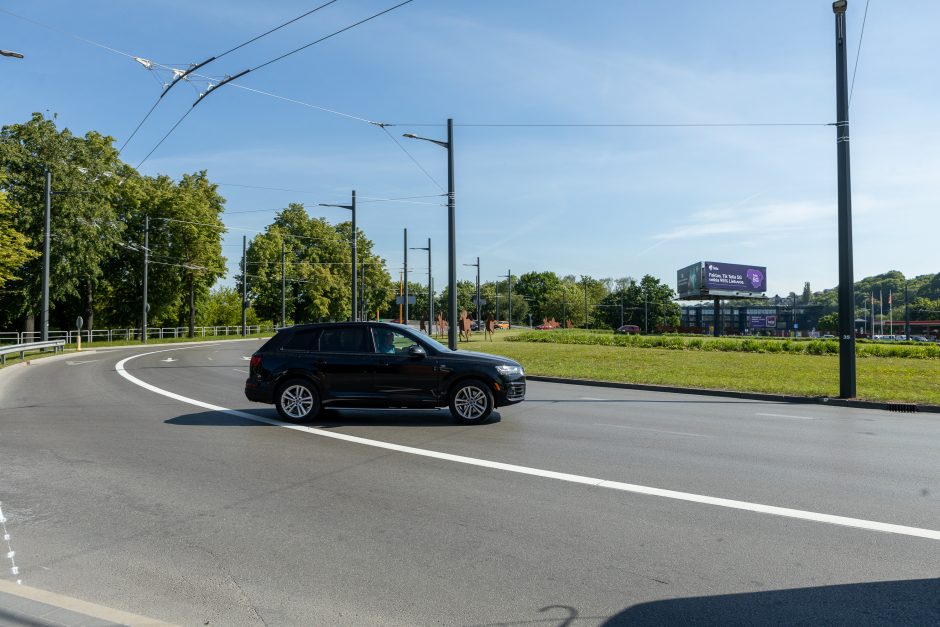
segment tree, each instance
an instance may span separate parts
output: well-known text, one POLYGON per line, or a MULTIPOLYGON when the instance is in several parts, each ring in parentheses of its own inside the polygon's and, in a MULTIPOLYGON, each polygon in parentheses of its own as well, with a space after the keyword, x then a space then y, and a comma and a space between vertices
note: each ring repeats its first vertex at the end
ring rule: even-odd
POLYGON ((819 330, 831 332, 838 332, 839 328, 839 317, 837 312, 834 312, 821 316, 818 321, 817 326, 819 330))
MULTIPOLYGON (((333 226, 321 218, 310 218, 301 204, 291 204, 276 216, 274 222, 251 240, 247 253, 249 298, 263 319, 281 320, 281 257, 283 249, 287 289, 285 301, 287 320, 297 323, 328 319, 345 320, 351 317, 351 226, 348 222, 333 226)), ((384 261, 372 253, 373 244, 359 231, 357 243, 360 271, 364 272, 365 302, 369 307, 386 302, 392 293, 391 280, 384 267, 384 261)))
MULTIPOLYGON (((120 239, 125 225, 118 221, 111 198, 123 177, 134 171, 119 160, 111 138, 90 130, 84 137, 74 136, 68 129, 58 130, 53 120, 36 112, 27 123, 4 126, 0 134, 0 177, 10 205, 15 213, 14 228, 26 237, 31 249, 41 251, 44 237, 45 169, 52 173, 53 188, 51 228, 54 242, 50 260, 50 310, 61 319, 70 319, 70 312, 56 306, 71 300, 79 302, 90 326, 94 317, 93 293, 102 277, 103 262, 120 239)), ((25 264, 15 285, 16 295, 12 298, 4 298, 0 318, 21 318, 27 330, 32 330, 41 299, 42 261, 37 255, 25 264)))
POLYGON ((809 305, 812 299, 813 294, 810 286, 810 282, 804 282, 804 287, 801 299, 801 304, 805 305, 809 305))
POLYGON ((39 252, 29 249, 27 238, 15 229, 13 211, 7 202, 5 194, 0 191, 0 288, 7 282, 20 276, 21 267, 27 262, 39 256, 39 252))

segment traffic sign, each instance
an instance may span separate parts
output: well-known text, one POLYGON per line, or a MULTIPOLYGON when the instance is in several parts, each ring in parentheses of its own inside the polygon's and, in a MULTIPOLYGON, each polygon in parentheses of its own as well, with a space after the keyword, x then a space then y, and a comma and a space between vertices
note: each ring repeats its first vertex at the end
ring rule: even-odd
MULTIPOLYGON (((412 295, 408 295, 408 305, 412 305, 416 304, 416 296, 412 295)), ((395 304, 399 305, 403 304, 403 300, 401 295, 395 297, 395 304)))
POLYGON ((75 324, 77 329, 80 330, 82 327, 84 322, 82 317, 78 316, 76 319, 75 324))

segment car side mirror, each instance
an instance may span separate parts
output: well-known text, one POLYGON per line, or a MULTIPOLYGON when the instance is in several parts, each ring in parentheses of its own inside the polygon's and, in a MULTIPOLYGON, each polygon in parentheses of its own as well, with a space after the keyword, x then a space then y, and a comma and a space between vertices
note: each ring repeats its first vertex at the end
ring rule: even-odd
POLYGON ((413 358, 419 359, 427 356, 425 349, 419 345, 416 344, 411 346, 406 349, 406 353, 413 358))

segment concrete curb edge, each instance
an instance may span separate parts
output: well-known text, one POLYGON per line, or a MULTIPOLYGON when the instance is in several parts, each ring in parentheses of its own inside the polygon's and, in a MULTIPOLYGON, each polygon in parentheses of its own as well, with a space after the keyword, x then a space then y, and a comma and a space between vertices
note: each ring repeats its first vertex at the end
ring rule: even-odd
POLYGON ((886 410, 893 405, 916 408, 915 412, 940 413, 940 406, 936 405, 909 403, 895 403, 823 397, 811 397, 766 393, 711 389, 689 388, 662 385, 615 382, 581 379, 576 379, 526 374, 526 380, 564 384, 571 384, 589 386, 684 394, 703 395, 798 404, 814 404, 856 408, 886 410))

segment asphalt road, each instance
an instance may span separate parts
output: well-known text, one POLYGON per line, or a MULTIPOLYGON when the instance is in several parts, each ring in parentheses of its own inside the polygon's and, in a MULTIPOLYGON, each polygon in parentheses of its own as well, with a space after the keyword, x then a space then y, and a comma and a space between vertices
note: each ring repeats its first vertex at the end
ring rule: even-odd
POLYGON ((205 346, 136 348, 51 358, 0 372, 0 498, 23 583, 165 621, 194 625, 371 624, 400 625, 940 624, 940 539, 821 522, 824 514, 917 528, 940 536, 940 418, 922 415, 529 382, 528 401, 499 411, 486 426, 457 427, 445 411, 336 412, 300 431, 202 407, 156 393, 120 376, 114 366, 125 357, 160 350, 127 361, 126 372, 142 382, 187 398, 276 421, 274 408, 245 401, 242 388, 255 340, 205 346), (797 510, 818 519, 795 517, 658 494, 655 489, 797 510), (368 443, 323 437, 323 433, 357 436, 368 443))

